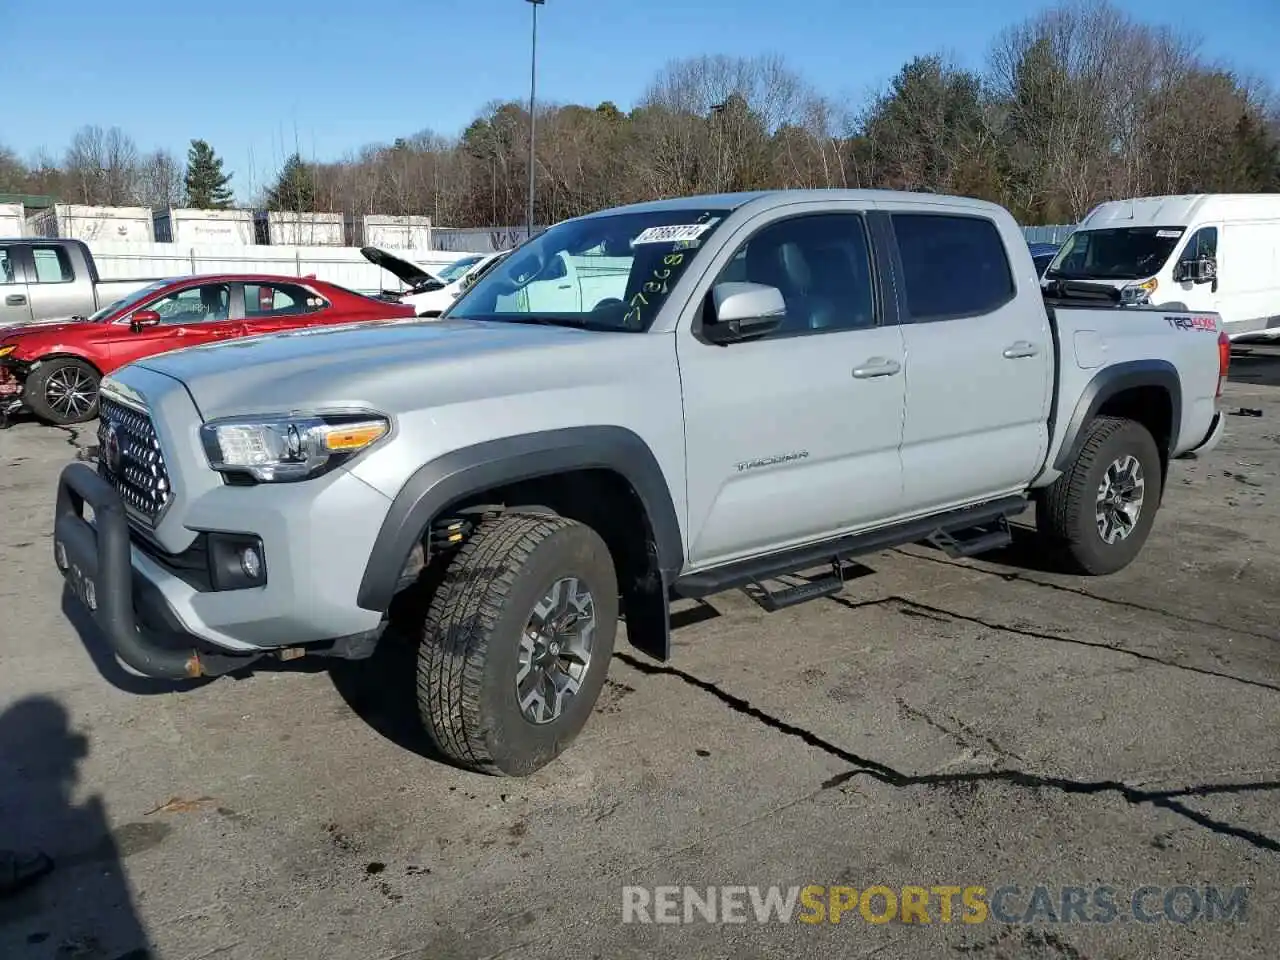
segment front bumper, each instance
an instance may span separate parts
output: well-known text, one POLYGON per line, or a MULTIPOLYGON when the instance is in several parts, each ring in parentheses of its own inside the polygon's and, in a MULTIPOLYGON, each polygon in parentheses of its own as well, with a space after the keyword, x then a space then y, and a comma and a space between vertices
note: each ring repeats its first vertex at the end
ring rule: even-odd
MULTIPOLYGON (((291 514, 271 501, 284 498, 287 491, 252 488, 215 490, 202 505, 224 521, 232 516, 263 536, 268 574, 265 587, 217 590, 199 582, 191 568, 178 568, 153 544, 143 546, 132 536, 126 507, 119 493, 87 463, 77 462, 65 467, 58 481, 54 534, 55 561, 68 585, 91 615, 120 659, 142 675, 168 679, 213 676, 239 669, 266 655, 287 659, 313 654, 354 659, 369 655, 385 625, 379 614, 356 607, 355 596, 363 566, 343 550, 344 540, 306 513, 307 500, 291 514), (234 494, 243 501, 236 510, 222 498, 234 494), (350 562, 327 562, 333 553, 350 562), (92 519, 85 519, 86 505, 92 510, 92 519)), ((359 511, 386 499, 351 476, 335 478, 334 486, 349 491, 346 498, 359 511)))
POLYGON ((194 638, 174 629, 156 628, 155 620, 176 619, 152 593, 151 623, 141 622, 137 616, 128 522, 124 506, 117 492, 84 462, 67 465, 59 479, 55 511, 54 558, 68 585, 87 609, 122 662, 146 676, 168 679, 182 679, 223 674, 250 664, 257 656, 229 656, 195 650, 194 638), (83 517, 86 503, 94 513, 92 524, 83 517))

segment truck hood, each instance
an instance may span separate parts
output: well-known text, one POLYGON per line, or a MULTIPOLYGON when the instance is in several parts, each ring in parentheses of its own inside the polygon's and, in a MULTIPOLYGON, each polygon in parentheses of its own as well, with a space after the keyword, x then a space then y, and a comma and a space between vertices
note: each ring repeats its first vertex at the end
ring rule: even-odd
POLYGON ((554 326, 460 320, 448 321, 408 318, 291 331, 204 345, 147 358, 134 364, 182 381, 204 418, 370 406, 384 410, 419 409, 447 394, 451 400, 496 389, 495 377, 504 391, 534 366, 551 364, 549 359, 529 355, 599 338, 632 337, 636 334, 595 332, 554 326))
POLYGON ((443 287, 446 282, 419 266, 374 246, 366 246, 361 248, 362 255, 371 262, 387 271, 412 288, 431 283, 443 287))

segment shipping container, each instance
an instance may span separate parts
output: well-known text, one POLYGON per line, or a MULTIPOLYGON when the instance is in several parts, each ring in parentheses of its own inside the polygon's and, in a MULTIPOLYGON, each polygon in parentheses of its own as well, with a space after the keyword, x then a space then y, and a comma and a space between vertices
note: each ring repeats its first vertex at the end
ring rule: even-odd
POLYGON ((155 241, 160 243, 250 245, 255 244, 254 212, 250 210, 218 209, 162 209, 154 210, 155 241))
POLYGON ((369 215, 363 218, 363 244, 382 248, 427 250, 431 249, 431 218, 422 216, 403 216, 369 215))
POLYGON ((25 236, 25 215, 23 203, 0 203, 0 237, 14 238, 25 236))
POLYGON ((311 246, 343 246, 346 242, 345 219, 343 213, 307 213, 258 211, 254 216, 256 242, 260 244, 311 246))
POLYGON ((56 204, 27 218, 28 232, 33 236, 84 240, 154 242, 154 234, 152 209, 144 207, 117 207, 56 204))

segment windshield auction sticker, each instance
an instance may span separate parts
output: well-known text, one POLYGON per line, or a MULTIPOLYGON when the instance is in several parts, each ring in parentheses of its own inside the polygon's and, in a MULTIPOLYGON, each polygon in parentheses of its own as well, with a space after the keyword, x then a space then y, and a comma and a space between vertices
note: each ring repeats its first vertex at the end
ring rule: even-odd
POLYGON ((634 245, 697 241, 714 223, 702 223, 699 224, 658 226, 647 228, 638 235, 633 241, 634 245))

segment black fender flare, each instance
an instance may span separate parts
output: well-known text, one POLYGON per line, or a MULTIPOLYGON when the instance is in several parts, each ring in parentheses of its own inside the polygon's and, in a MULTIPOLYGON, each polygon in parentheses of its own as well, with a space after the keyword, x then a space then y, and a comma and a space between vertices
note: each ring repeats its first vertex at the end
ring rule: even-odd
POLYGON ((378 533, 356 599, 361 608, 385 613, 389 607, 406 560, 435 517, 449 504, 486 489, 581 469, 608 469, 617 473, 629 483, 638 496, 654 538, 659 568, 672 581, 684 564, 682 533, 668 484, 650 447, 634 431, 618 426, 585 426, 550 430, 495 439, 448 452, 418 468, 395 497, 378 533))
POLYGON ((1126 390, 1142 387, 1160 387, 1169 394, 1171 409, 1171 423, 1167 454, 1171 457, 1178 444, 1182 414, 1182 391, 1180 378, 1176 368, 1169 361, 1158 359, 1146 359, 1124 362, 1103 368, 1087 383, 1080 396, 1065 430, 1053 467, 1061 472, 1067 469, 1076 456, 1084 428, 1108 400, 1126 390))

